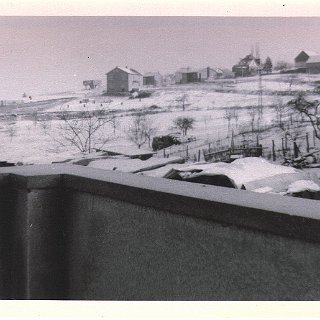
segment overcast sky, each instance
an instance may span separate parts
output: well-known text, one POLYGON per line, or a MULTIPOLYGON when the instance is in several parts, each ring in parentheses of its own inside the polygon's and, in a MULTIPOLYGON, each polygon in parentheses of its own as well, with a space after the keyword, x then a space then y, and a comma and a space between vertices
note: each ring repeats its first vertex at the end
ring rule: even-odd
POLYGON ((180 67, 189 66, 197 67, 214 66, 230 69, 242 57, 249 53, 252 46, 259 43, 261 59, 271 56, 272 61, 285 60, 292 62, 300 50, 311 50, 320 52, 320 18, 261 18, 209 17, 0 17, 0 72, 1 78, 0 99, 20 97, 23 92, 33 94, 72 90, 80 87, 85 79, 105 79, 105 73, 117 65, 131 67, 141 72, 156 71, 163 73, 173 72, 180 67))

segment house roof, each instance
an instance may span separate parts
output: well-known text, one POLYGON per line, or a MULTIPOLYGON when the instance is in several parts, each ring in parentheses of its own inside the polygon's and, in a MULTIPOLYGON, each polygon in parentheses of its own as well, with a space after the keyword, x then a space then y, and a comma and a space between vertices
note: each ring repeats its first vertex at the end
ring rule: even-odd
POLYGON ((251 54, 248 55, 244 57, 246 58, 241 59, 238 64, 234 65, 235 68, 244 68, 248 66, 249 66, 249 65, 253 60, 258 66, 260 63, 260 59, 258 58, 256 58, 251 54))
POLYGON ((200 70, 195 68, 189 67, 185 67, 187 68, 181 68, 177 70, 177 72, 182 73, 192 73, 197 72, 200 70))
POLYGON ((307 60, 307 64, 312 63, 320 63, 320 54, 312 56, 307 60))
POLYGON ((112 71, 117 68, 129 74, 139 75, 143 75, 142 74, 135 70, 131 68, 126 67, 122 67, 118 66, 117 67, 108 72, 107 74, 111 72, 112 71))
POLYGON ((320 54, 314 51, 308 50, 303 50, 303 52, 307 54, 309 57, 317 56, 320 54))
POLYGON ((143 74, 144 77, 148 77, 157 75, 161 75, 160 74, 159 72, 148 72, 143 74))

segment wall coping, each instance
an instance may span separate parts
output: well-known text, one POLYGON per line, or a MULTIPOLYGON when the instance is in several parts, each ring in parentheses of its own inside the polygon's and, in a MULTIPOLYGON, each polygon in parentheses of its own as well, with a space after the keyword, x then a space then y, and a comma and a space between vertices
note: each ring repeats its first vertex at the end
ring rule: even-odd
POLYGON ((56 188, 64 188, 113 198, 178 214, 235 225, 307 240, 320 242, 320 205, 319 201, 268 194, 261 194, 249 191, 226 188, 144 176, 127 173, 63 164, 54 164, 50 165, 38 165, 0 168, 0 187, 6 186, 9 180, 11 186, 15 188, 37 189, 56 188))

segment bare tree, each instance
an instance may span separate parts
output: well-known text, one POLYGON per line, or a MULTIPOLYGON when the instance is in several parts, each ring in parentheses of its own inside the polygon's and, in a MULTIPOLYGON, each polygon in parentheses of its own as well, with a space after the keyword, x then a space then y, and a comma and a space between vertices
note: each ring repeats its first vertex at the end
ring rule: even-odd
POLYGON ((251 125, 252 133, 254 132, 254 123, 257 112, 256 111, 254 108, 251 108, 248 113, 250 117, 251 121, 251 125))
POLYGON ((227 119, 228 123, 228 135, 230 131, 231 121, 233 117, 233 114, 231 110, 225 110, 224 118, 227 119))
POLYGON ((138 147, 140 149, 142 145, 144 145, 148 140, 150 145, 151 136, 156 132, 156 128, 153 125, 151 121, 147 118, 145 114, 141 113, 137 113, 139 114, 135 115, 130 125, 128 130, 127 135, 130 141, 134 142, 138 147))
POLYGON ((33 111, 31 115, 31 116, 33 123, 34 127, 36 127, 39 120, 38 112, 37 111, 33 111))
POLYGON ((113 136, 115 136, 117 127, 118 127, 119 123, 119 121, 115 113, 113 112, 110 117, 110 123, 113 129, 113 136))
POLYGON ((186 101, 187 103, 188 98, 188 94, 185 93, 175 101, 181 102, 182 106, 182 110, 185 111, 186 101))
POLYGON ((17 130, 17 128, 15 124, 11 124, 9 125, 8 126, 7 131, 10 138, 10 142, 12 142, 13 137, 16 136, 17 130))
POLYGON ((283 70, 291 68, 293 66, 292 64, 282 60, 283 61, 277 61, 275 65, 274 70, 283 70))
POLYGON ((301 93, 298 94, 297 98, 296 98, 292 100, 287 103, 287 106, 298 112, 300 115, 305 116, 301 121, 311 124, 312 127, 314 131, 315 137, 320 140, 320 115, 319 108, 320 102, 317 100, 312 101, 308 101, 305 97, 305 94, 301 92, 301 93))
POLYGON ((44 132, 45 136, 46 134, 47 136, 48 130, 50 130, 51 126, 51 119, 50 119, 47 117, 40 122, 40 126, 44 132))
POLYGON ((186 136, 188 131, 189 130, 193 129, 193 125, 195 121, 195 119, 194 118, 186 117, 178 117, 172 122, 174 122, 174 126, 180 130, 182 131, 183 136, 186 136))
POLYGON ((149 149, 151 146, 151 140, 153 136, 154 136, 158 129, 154 126, 153 122, 149 119, 147 117, 145 125, 145 134, 147 138, 148 142, 149 149))
POLYGON ((275 106, 275 108, 277 115, 279 126, 281 128, 283 128, 283 117, 285 116, 287 109, 287 107, 283 102, 282 98, 278 97, 275 106))
POLYGON ((63 122, 60 128, 60 132, 63 142, 59 141, 63 145, 65 141, 75 147, 81 152, 87 153, 85 152, 91 153, 95 147, 101 148, 110 138, 106 136, 105 125, 111 121, 110 116, 106 113, 104 109, 90 111, 89 110, 80 112, 75 114, 68 112, 63 111, 60 117, 63 122))
POLYGON ((235 120, 236 124, 236 128, 238 128, 239 113, 238 112, 235 108, 233 112, 233 117, 235 120))

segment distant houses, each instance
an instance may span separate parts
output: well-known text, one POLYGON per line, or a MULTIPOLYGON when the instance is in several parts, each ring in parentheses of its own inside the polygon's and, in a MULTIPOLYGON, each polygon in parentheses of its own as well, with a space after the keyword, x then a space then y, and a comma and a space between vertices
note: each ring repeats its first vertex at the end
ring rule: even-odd
POLYGON ((261 61, 260 59, 253 56, 253 54, 249 54, 239 61, 239 63, 233 66, 232 69, 236 77, 243 77, 256 75, 258 71, 261 61))
POLYGON ((148 72, 143 75, 143 85, 148 86, 161 86, 163 81, 163 79, 162 75, 158 72, 148 72))
POLYGON ((320 54, 316 52, 305 50, 307 51, 302 51, 298 54, 294 60, 295 62, 295 68, 299 70, 296 71, 302 72, 315 73, 320 73, 320 54))
POLYGON ((107 94, 118 94, 131 92, 133 90, 140 90, 143 85, 143 75, 139 72, 131 68, 125 67, 116 67, 110 71, 106 74, 107 82, 107 94))
POLYGON ((220 69, 216 68, 207 67, 205 68, 199 69, 188 67, 186 68, 180 68, 175 74, 175 82, 178 84, 182 84, 200 82, 213 80, 222 76, 223 73, 220 69))

